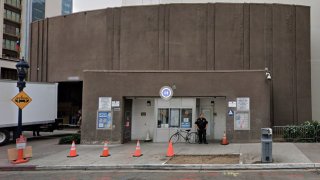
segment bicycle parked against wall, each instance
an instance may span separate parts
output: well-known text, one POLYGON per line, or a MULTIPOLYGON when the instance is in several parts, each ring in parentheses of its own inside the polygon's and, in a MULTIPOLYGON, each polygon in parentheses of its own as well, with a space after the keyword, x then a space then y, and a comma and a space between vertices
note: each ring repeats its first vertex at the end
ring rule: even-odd
POLYGON ((179 142, 180 138, 180 137, 186 141, 184 142, 193 143, 198 143, 198 133, 196 132, 189 132, 192 130, 190 129, 185 130, 177 129, 177 132, 173 134, 170 138, 170 142, 171 140, 173 144, 174 143, 179 142))

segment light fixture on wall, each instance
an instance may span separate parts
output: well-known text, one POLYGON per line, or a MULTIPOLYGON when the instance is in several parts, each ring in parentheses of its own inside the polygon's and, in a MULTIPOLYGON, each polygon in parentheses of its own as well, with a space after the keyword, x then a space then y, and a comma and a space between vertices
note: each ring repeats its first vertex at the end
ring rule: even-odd
POLYGON ((151 106, 151 101, 148 100, 147 102, 147 106, 151 106))
POLYGON ((265 71, 266 79, 269 80, 271 80, 272 79, 271 74, 267 67, 266 66, 265 71))

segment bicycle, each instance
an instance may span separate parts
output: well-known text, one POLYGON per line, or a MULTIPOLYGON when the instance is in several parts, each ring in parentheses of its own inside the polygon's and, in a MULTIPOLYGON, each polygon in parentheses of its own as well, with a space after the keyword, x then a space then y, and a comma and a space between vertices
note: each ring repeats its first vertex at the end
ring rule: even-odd
POLYGON ((194 143, 198 143, 198 133, 196 132, 191 132, 190 133, 191 129, 184 130, 178 129, 176 133, 173 134, 170 138, 169 142, 175 143, 179 141, 180 137, 182 137, 185 141, 186 142, 193 144, 194 143), (185 135, 184 137, 182 133, 185 133, 185 135))

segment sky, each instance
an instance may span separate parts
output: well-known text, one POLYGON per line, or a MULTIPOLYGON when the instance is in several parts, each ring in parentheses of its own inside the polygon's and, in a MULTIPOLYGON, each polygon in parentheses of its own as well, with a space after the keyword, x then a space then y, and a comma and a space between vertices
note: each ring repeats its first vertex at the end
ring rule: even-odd
POLYGON ((107 7, 117 7, 121 6, 121 0, 73 0, 73 12, 87 11, 90 10, 99 9, 103 9, 107 7))

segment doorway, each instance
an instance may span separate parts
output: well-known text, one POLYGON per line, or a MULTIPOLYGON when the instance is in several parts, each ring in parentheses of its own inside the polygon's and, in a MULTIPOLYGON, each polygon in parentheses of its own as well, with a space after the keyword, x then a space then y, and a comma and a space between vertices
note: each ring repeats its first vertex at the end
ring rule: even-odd
POLYGON ((132 110, 132 122, 131 139, 134 140, 139 140, 154 139, 153 134, 154 136, 154 128, 156 124, 155 118, 154 115, 154 98, 135 98, 133 99, 132 110))
POLYGON ((221 140, 225 131, 226 131, 226 98, 224 97, 214 97, 210 98, 199 98, 198 103, 199 101, 199 109, 204 115, 208 122, 207 137, 208 140, 212 140, 217 141, 221 140))
POLYGON ((74 82, 59 82, 58 89, 58 118, 59 118, 63 119, 63 123, 64 125, 77 127, 77 123, 79 119, 78 111, 82 109, 82 102, 83 82, 81 81, 78 81, 74 82))
POLYGON ((123 143, 126 143, 131 141, 131 135, 132 119, 132 108, 133 100, 131 99, 125 99, 124 102, 125 102, 124 107, 124 113, 123 130, 123 143))

